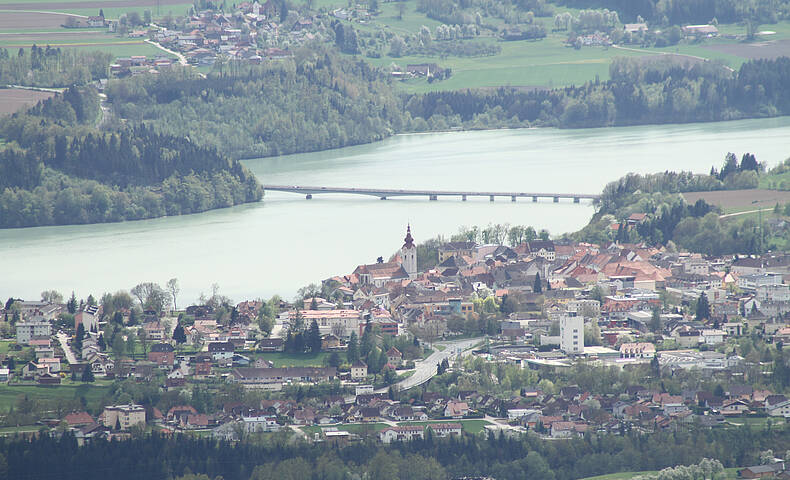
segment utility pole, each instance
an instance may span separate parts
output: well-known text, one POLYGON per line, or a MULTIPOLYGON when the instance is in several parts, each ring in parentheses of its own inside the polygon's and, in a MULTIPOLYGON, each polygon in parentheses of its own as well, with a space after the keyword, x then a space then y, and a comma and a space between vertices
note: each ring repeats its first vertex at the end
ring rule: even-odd
POLYGON ((759 235, 758 254, 762 255, 763 245, 763 232, 762 211, 762 207, 761 209, 757 200, 750 202, 754 205, 757 205, 757 207, 759 218, 759 235))

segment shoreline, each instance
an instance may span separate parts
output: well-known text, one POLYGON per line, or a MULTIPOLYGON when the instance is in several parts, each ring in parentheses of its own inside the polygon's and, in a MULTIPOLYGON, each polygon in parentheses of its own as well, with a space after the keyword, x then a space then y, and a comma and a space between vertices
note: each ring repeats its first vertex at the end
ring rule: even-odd
POLYGON ((658 127, 695 125, 704 124, 720 124, 732 122, 767 120, 786 118, 790 119, 790 115, 779 115, 775 116, 735 118, 731 119, 682 122, 648 123, 621 124, 605 126, 573 127, 566 128, 555 126, 536 125, 513 127, 508 126, 484 128, 438 130, 419 132, 407 132, 395 133, 380 139, 367 142, 351 144, 338 147, 316 150, 311 150, 278 155, 246 157, 246 156, 235 158, 239 161, 244 161, 287 157, 293 155, 312 154, 316 153, 329 152, 342 149, 366 145, 371 145, 397 137, 419 136, 437 134, 484 132, 528 130, 549 130, 553 129, 563 131, 579 130, 581 131, 628 128, 654 126, 658 127))

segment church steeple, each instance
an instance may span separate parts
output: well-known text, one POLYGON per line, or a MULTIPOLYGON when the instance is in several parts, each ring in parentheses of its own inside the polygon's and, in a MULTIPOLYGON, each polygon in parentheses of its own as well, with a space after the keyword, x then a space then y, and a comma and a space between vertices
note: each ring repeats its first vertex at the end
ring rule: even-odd
POLYGON ((414 247, 413 238, 411 235, 410 229, 410 225, 407 225, 407 233, 405 238, 404 239, 404 244, 402 248, 406 248, 410 249, 414 247))
POLYGON ((417 251, 410 229, 410 225, 408 224, 406 236, 404 239, 404 244, 401 249, 401 254, 402 266, 410 278, 415 278, 417 273, 417 251))

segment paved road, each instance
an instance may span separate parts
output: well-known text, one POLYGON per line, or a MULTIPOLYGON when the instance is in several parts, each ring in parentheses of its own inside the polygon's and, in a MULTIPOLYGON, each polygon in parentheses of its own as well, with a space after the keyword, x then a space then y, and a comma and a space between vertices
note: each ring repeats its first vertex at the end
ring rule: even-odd
POLYGON ((67 361, 70 365, 78 363, 76 358, 73 352, 67 342, 68 338, 65 334, 61 332, 56 335, 58 340, 60 343, 61 347, 65 354, 67 361))
POLYGON ((483 338, 475 338, 463 340, 444 342, 436 342, 433 346, 440 345, 447 347, 442 351, 436 350, 426 359, 416 363, 415 373, 411 376, 397 383, 395 387, 401 390, 406 390, 424 383, 437 374, 437 364, 444 360, 463 352, 468 351, 475 345, 480 342, 483 338))

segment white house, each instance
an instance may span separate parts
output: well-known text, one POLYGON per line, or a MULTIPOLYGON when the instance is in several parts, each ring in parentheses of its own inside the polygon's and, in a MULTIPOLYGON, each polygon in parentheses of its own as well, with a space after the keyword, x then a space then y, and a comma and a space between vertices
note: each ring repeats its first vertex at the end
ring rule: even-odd
POLYGON ((271 416, 252 416, 250 417, 242 417, 242 424, 246 433, 267 432, 274 432, 279 430, 280 426, 276 421, 275 417, 271 416))
POLYGON ((379 432, 379 438, 383 443, 388 444, 394 441, 409 441, 415 438, 424 438, 424 427, 419 425, 406 425, 404 426, 398 426, 385 428, 379 432))
POLYGON ((710 345, 715 345, 723 343, 727 333, 726 331, 719 329, 702 329, 701 334, 702 343, 710 345))
POLYGON ((767 413, 771 416, 781 416, 786 418, 790 418, 790 400, 785 400, 785 401, 772 405, 766 407, 767 413))

